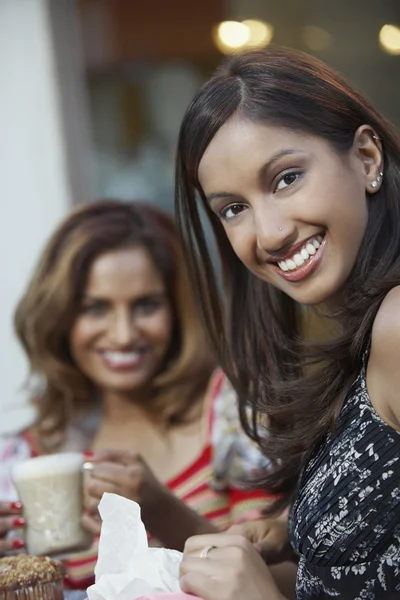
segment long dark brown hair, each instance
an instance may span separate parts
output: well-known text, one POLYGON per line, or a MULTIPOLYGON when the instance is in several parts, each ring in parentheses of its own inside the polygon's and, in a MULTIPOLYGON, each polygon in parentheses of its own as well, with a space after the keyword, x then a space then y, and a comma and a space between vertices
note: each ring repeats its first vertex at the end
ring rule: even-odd
POLYGON ((336 73, 317 59, 299 52, 272 47, 231 57, 200 90, 188 108, 181 127, 177 156, 176 185, 176 208, 181 233, 189 249, 187 257, 192 278, 201 299, 205 321, 222 365, 238 394, 242 422, 248 434, 258 441, 275 466, 265 478, 265 485, 279 497, 270 511, 278 510, 292 502, 304 464, 335 422, 341 406, 361 368, 363 354, 368 346, 374 319, 385 294, 400 281, 400 143, 392 127, 356 92, 336 73), (343 305, 337 317, 341 326, 339 335, 331 342, 307 344, 301 331, 300 306, 284 293, 257 278, 245 268, 236 256, 217 217, 212 213, 198 179, 199 162, 216 132, 233 116, 247 120, 271 124, 326 139, 337 153, 345 155, 352 147, 356 130, 363 124, 369 124, 383 144, 384 181, 379 191, 369 198, 369 220, 356 262, 347 283, 343 305), (215 270, 207 247, 202 218, 203 210, 211 223, 221 258, 228 306, 221 301, 215 270), (265 438, 262 426, 266 421, 268 432, 265 438))
POLYGON ((163 367, 153 381, 154 396, 146 406, 168 424, 174 425, 185 421, 192 412, 194 404, 202 399, 215 366, 215 360, 208 344, 191 288, 176 227, 171 218, 148 204, 137 202, 127 203, 114 200, 104 200, 87 204, 77 209, 60 224, 46 245, 35 273, 16 310, 15 321, 16 331, 29 359, 32 382, 31 396, 38 409, 38 427, 39 441, 45 450, 55 450, 63 443, 67 427, 78 410, 93 405, 96 401, 94 385, 77 367, 71 357, 69 347, 69 337, 72 326, 79 313, 89 271, 96 258, 106 252, 129 247, 142 247, 148 251, 163 279, 173 312, 173 334, 163 367))

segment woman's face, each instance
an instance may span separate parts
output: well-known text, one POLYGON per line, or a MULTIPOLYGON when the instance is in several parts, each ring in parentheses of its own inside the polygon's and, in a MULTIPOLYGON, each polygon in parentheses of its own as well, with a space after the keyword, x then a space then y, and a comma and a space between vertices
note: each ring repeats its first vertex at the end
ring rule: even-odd
POLYGON ((80 312, 73 325, 70 337, 70 347, 72 356, 78 368, 101 390, 128 392, 145 387, 162 367, 171 341, 173 317, 172 310, 161 275, 145 248, 137 247, 108 252, 101 255, 94 261, 90 270, 80 312))
MULTIPOLYGON (((367 223, 367 211, 366 190, 375 178, 373 160, 353 149, 343 156, 338 154, 322 139, 273 126, 232 118, 217 133, 206 150, 199 165, 199 181, 214 213, 219 217, 234 251, 247 268, 258 277, 275 286, 300 303, 311 305, 332 300, 343 287, 354 265, 367 223)), ((371 136, 365 132, 365 145, 374 144, 371 136)))

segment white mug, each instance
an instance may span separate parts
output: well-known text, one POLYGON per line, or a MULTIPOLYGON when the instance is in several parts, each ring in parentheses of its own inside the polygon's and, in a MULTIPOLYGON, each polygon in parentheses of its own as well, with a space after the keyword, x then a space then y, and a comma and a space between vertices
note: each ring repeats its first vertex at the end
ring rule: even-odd
POLYGON ((91 535, 82 528, 80 523, 83 507, 83 484, 82 471, 84 460, 82 453, 72 453, 55 454, 28 459, 14 466, 12 474, 13 480, 23 507, 23 515, 26 521, 26 545, 29 553, 38 555, 59 553, 75 549, 87 548, 91 542, 91 535))

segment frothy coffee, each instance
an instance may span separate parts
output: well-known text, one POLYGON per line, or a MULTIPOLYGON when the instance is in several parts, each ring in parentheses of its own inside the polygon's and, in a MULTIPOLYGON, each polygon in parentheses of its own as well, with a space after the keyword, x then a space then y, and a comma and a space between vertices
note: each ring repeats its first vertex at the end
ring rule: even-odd
POLYGON ((15 466, 13 472, 13 479, 23 506, 23 510, 27 525, 26 534, 27 550, 33 554, 52 554, 87 547, 90 543, 90 535, 81 528, 80 521, 83 505, 83 485, 82 474, 83 456, 78 453, 63 453, 30 459, 15 466))

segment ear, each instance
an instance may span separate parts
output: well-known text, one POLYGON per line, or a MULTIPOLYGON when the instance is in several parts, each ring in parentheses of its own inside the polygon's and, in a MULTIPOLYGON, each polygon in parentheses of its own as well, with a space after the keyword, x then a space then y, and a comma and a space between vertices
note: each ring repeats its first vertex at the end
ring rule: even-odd
POLYGON ((363 175, 365 182, 366 190, 370 195, 379 190, 382 184, 383 176, 383 153, 381 141, 370 125, 362 125, 357 130, 354 137, 353 150, 357 159, 359 160, 363 171, 363 175))

